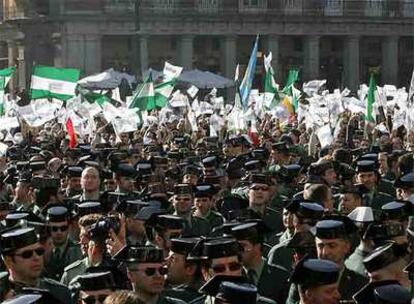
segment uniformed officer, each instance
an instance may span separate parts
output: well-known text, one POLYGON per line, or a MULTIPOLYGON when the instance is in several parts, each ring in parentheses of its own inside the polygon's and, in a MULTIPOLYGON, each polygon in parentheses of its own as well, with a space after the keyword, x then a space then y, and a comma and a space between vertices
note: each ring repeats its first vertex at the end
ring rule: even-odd
POLYGON ((72 197, 75 199, 77 199, 82 202, 85 201, 99 201, 100 197, 100 177, 98 169, 94 167, 87 167, 82 171, 81 180, 82 194, 72 197))
POLYGON ((50 292, 44 289, 32 288, 24 288, 24 289, 21 294, 17 295, 14 297, 3 302, 1 303, 12 304, 34 304, 51 303, 60 304, 64 303, 51 294, 50 292))
POLYGON ((184 219, 178 216, 167 214, 161 214, 156 216, 154 228, 156 233, 155 234, 154 242, 156 246, 164 250, 164 255, 168 256, 171 246, 171 239, 180 237, 182 235, 185 221, 184 219))
POLYGON ((275 210, 268 207, 270 200, 270 188, 269 179, 266 175, 262 174, 254 174, 250 176, 249 181, 248 200, 249 198, 249 208, 258 214, 262 219, 265 224, 269 229, 269 235, 267 235, 266 239, 270 238, 272 235, 277 233, 283 230, 282 217, 280 213, 275 210))
POLYGON ((414 172, 410 172, 410 173, 405 174, 397 178, 394 183, 394 186, 397 190, 397 195, 400 196, 399 199, 411 201, 413 204, 414 200, 414 172))
POLYGON ((188 256, 192 251, 195 246, 200 240, 200 238, 175 238, 171 240, 171 246, 169 254, 167 258, 168 270, 167 280, 169 288, 165 290, 165 294, 172 297, 180 299, 184 301, 189 302, 201 296, 199 290, 203 282, 201 272, 200 261, 196 259, 189 259, 188 256))
POLYGON ((83 171, 82 167, 75 166, 71 166, 66 169, 67 186, 65 190, 65 197, 72 197, 76 195, 80 195, 82 193, 81 180, 82 171, 83 171))
POLYGON ((282 268, 275 265, 269 265, 263 256, 263 224, 259 222, 252 222, 239 225, 232 228, 232 233, 239 243, 242 249, 242 263, 245 271, 250 282, 256 286, 260 295, 271 299, 279 303, 284 303, 287 297, 287 293, 289 286, 287 282, 289 276, 289 272, 282 268))
POLYGON ((411 283, 409 279, 408 274, 403 271, 407 263, 407 253, 406 246, 399 245, 395 242, 390 241, 385 244, 374 249, 363 261, 371 281, 394 280, 398 281, 403 286, 409 290, 411 287, 411 283))
POLYGON ((356 167, 357 175, 357 181, 365 186, 369 192, 364 195, 364 205, 372 207, 375 210, 380 210, 382 205, 383 205, 394 200, 394 199, 391 195, 381 192, 378 187, 379 177, 377 171, 377 166, 375 162, 370 160, 362 160, 357 162, 357 169, 356 167))
POLYGON ((272 144, 271 159, 271 166, 269 170, 279 171, 281 165, 289 164, 290 158, 289 149, 286 143, 284 142, 279 142, 272 144))
POLYGON ((155 247, 149 246, 138 247, 130 246, 126 246, 112 258, 126 263, 127 265, 128 277, 132 285, 134 291, 143 302, 148 303, 186 303, 178 299, 163 296, 162 293, 164 289, 165 280, 165 276, 168 272, 168 269, 165 264, 163 250, 155 247))
POLYGON ((364 277, 346 268, 345 264, 344 264, 346 256, 348 255, 351 248, 349 228, 348 230, 344 222, 337 220, 323 220, 318 222, 313 230, 315 237, 315 241, 317 249, 318 258, 332 261, 336 263, 341 271, 341 274, 338 283, 338 287, 341 294, 341 300, 352 300, 352 296, 367 283, 368 280, 364 277))
MULTIPOLYGON (((263 297, 258 294, 256 286, 248 282, 246 278, 239 276, 216 275, 203 285, 200 290, 204 295, 205 300, 201 303, 209 304, 216 303, 223 303, 236 304, 241 303, 255 304, 257 303, 262 304, 266 303, 271 304, 277 303, 272 300, 264 297, 263 297)), ((190 303, 198 303, 196 300, 190 303)))
MULTIPOLYGON (((289 212, 293 214, 293 224, 295 233, 299 232, 308 231, 315 225, 318 220, 322 218, 324 212, 324 208, 320 204, 308 202, 293 201, 292 203, 286 206, 286 208, 289 212)), ((274 246, 270 251, 268 255, 268 263, 271 264, 280 266, 289 271, 292 269, 293 263, 293 255, 294 253, 293 248, 287 246, 289 242, 289 239, 274 246)))
POLYGON ((55 297, 63 303, 71 303, 70 295, 69 291, 66 287, 55 281, 50 279, 40 277, 44 264, 43 256, 46 250, 40 245, 38 237, 35 232, 34 228, 20 228, 6 232, 1 235, 1 254, 7 270, 9 273, 9 279, 13 291, 19 295, 24 287, 34 287, 46 289, 55 297))
POLYGON ((62 275, 65 267, 81 258, 82 254, 79 246, 70 240, 69 235, 70 216, 67 208, 63 206, 56 206, 48 209, 46 219, 48 227, 50 231, 53 244, 52 254, 46 262, 45 267, 45 273, 44 275, 55 280, 60 281, 62 275))
POLYGON ((196 216, 202 217, 208 221, 211 229, 222 225, 224 221, 224 217, 219 213, 213 210, 214 204, 213 197, 215 193, 214 186, 210 184, 199 184, 195 186, 194 201, 194 205, 196 209, 193 214, 196 216))
POLYGON ((138 200, 128 200, 124 202, 125 208, 122 212, 125 216, 127 234, 126 239, 128 244, 135 245, 139 244, 144 245, 146 240, 144 222, 137 219, 135 217, 140 210, 144 207, 149 206, 149 203, 138 200))
POLYGON ((338 288, 338 282, 340 271, 336 263, 323 259, 308 259, 304 258, 296 266, 290 278, 291 283, 297 284, 300 298, 300 304, 318 304, 322 303, 327 304, 337 304, 341 298, 338 288))
POLYGON ((75 277, 84 273, 88 267, 93 266, 88 256, 90 236, 89 235, 89 230, 92 225, 100 221, 103 217, 102 215, 95 213, 83 215, 79 220, 80 233, 79 237, 80 241, 80 247, 84 258, 76 261, 66 267, 62 276, 61 281, 64 285, 68 286, 75 277))
POLYGON ((115 178, 117 186, 115 192, 127 194, 125 195, 131 195, 134 190, 135 190, 134 186, 135 180, 137 176, 137 172, 134 168, 134 167, 128 164, 122 164, 119 164, 115 170, 115 178))
POLYGON ((368 239, 364 236, 367 228, 370 224, 374 222, 374 216, 373 211, 371 207, 365 207, 361 206, 354 209, 348 216, 355 224, 358 229, 358 233, 360 238, 360 242, 353 252, 345 261, 345 266, 349 269, 363 276, 367 276, 366 270, 362 260, 373 250, 374 245, 372 240, 368 239))
POLYGON ((111 272, 107 271, 108 272, 96 272, 86 273, 75 278, 75 282, 74 287, 78 293, 78 303, 84 304, 95 303, 103 303, 108 296, 113 293, 118 286, 115 283, 114 277, 111 272))
POLYGON ((357 293, 353 297, 356 304, 375 304, 379 303, 384 304, 411 304, 411 296, 409 291, 398 283, 398 281, 388 280, 382 280, 380 281, 373 281, 368 284, 362 289, 357 293))
POLYGON ((210 228, 208 221, 192 214, 193 199, 193 195, 192 186, 189 184, 177 184, 174 188, 173 205, 175 212, 173 214, 182 217, 185 221, 185 225, 181 236, 190 237, 205 236, 209 234, 210 228))

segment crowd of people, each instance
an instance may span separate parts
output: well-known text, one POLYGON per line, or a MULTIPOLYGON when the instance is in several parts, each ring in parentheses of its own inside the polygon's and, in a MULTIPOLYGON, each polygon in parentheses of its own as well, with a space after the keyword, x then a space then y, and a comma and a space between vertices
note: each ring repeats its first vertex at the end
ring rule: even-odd
MULTIPOLYGON (((9 136, 4 139, 0 163, 1 185, 0 193, 1 249, 0 300, 6 303, 90 304, 97 303, 227 303, 330 304, 411 303, 412 296, 414 223, 414 155, 411 149, 411 137, 404 125, 393 131, 375 129, 360 116, 344 111, 333 143, 322 147, 311 131, 293 114, 285 124, 267 114, 257 121, 257 130, 233 133, 224 127, 212 137, 209 113, 197 117, 197 132, 183 113, 175 113, 176 119, 147 123, 134 132, 118 134, 101 118, 96 118, 96 133, 93 139, 72 147, 63 127, 54 119, 37 130, 11 130, 11 135, 18 133, 20 138, 9 136)), ((150 116, 158 117, 156 109, 150 116)))

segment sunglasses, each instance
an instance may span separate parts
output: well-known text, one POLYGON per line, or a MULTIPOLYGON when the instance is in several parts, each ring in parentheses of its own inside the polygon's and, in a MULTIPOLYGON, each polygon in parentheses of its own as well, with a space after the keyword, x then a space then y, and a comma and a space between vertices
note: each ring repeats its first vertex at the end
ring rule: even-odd
MULTIPOLYGON (((166 275, 168 272, 168 267, 164 266, 162 266, 157 268, 155 267, 151 267, 145 268, 144 273, 145 271, 146 276, 150 276, 148 277, 154 276, 157 271, 161 275, 166 275)), ((130 271, 142 271, 142 269, 130 269, 130 271)))
POLYGON ((57 232, 59 231, 64 232, 68 230, 68 226, 66 225, 62 226, 51 226, 50 229, 52 232, 57 232))
POLYGON ((90 295, 83 298, 82 297, 82 301, 86 304, 95 304, 96 302, 101 303, 103 303, 108 296, 106 295, 102 295, 94 296, 90 295))
POLYGON ((216 273, 223 273, 227 270, 232 271, 230 272, 236 271, 241 269, 241 264, 237 262, 232 262, 228 264, 218 264, 211 267, 215 274, 216 273))
POLYGON ((14 254, 15 256, 19 256, 23 258, 23 259, 27 259, 32 258, 32 257, 35 252, 38 257, 43 256, 45 252, 45 249, 43 248, 36 248, 38 249, 30 250, 26 250, 19 254, 14 254))
POLYGON ((254 186, 249 189, 251 189, 255 191, 260 191, 258 190, 267 191, 269 190, 269 187, 263 186, 254 186))

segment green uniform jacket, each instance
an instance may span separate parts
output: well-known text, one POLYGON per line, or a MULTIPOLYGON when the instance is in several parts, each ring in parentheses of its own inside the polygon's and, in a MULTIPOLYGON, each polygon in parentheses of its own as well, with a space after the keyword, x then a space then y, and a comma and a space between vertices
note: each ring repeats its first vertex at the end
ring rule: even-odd
POLYGON ((347 259, 345 263, 346 268, 353 271, 362 276, 367 277, 366 269, 363 263, 363 259, 370 253, 366 252, 357 247, 354 251, 347 259))
POLYGON ((61 279, 61 283, 69 287, 71 282, 76 276, 84 274, 86 270, 89 267, 88 258, 86 257, 81 260, 79 260, 71 264, 64 269, 64 271, 63 275, 61 279))
POLYGON ((190 223, 186 222, 182 234, 183 237, 192 237, 207 236, 210 232, 210 226, 207 220, 203 218, 196 216, 191 215, 190 222, 190 223))
POLYGON ((368 283, 368 278, 362 276, 353 271, 348 269, 345 266, 344 269, 340 274, 340 277, 338 287, 338 289, 341 295, 341 300, 346 300, 353 301, 352 296, 368 283))
POLYGON ((282 267, 284 269, 289 272, 291 271, 293 263, 293 256, 294 252, 292 248, 288 248, 287 246, 288 240, 285 241, 280 243, 273 247, 270 251, 268 255, 268 264, 282 267))
POLYGON ((63 253, 59 256, 52 253, 48 261, 45 266, 45 271, 44 276, 55 280, 60 281, 66 267, 73 263, 82 258, 82 254, 79 246, 69 239, 67 243, 63 249, 63 253))
MULTIPOLYGON (((65 286, 54 280, 46 278, 41 278, 38 283, 38 284, 34 287, 46 290, 54 297, 58 300, 62 302, 64 304, 73 304, 69 289, 65 286)), ((33 287, 35 286, 27 286, 23 284, 17 283, 12 283, 11 282, 13 291, 17 294, 21 292, 24 287, 33 287)))
MULTIPOLYGON (((338 289, 341 296, 341 301, 353 301, 352 296, 368 283, 368 279, 350 270, 345 267, 343 271, 340 274, 338 289)), ((296 284, 292 284, 289 291, 289 296, 285 304, 299 304, 300 300, 298 290, 296 284)))
POLYGON ((225 220, 223 216, 219 213, 211 210, 206 217, 203 217, 208 221, 210 228, 211 229, 212 229, 216 227, 222 226, 225 220))
POLYGON ((197 291, 200 289, 198 288, 202 286, 199 284, 196 286, 192 284, 182 284, 182 285, 164 290, 162 294, 163 295, 174 298, 179 299, 186 302, 190 302, 201 297, 203 295, 197 291))
POLYGON ((373 199, 368 200, 367 205, 368 206, 372 207, 374 210, 380 211, 382 206, 386 204, 395 200, 395 197, 392 196, 388 194, 382 192, 378 192, 377 190, 373 193, 372 198, 373 199))
POLYGON ((290 274, 286 270, 279 266, 274 265, 270 265, 265 262, 264 266, 257 285, 258 293, 263 296, 279 303, 285 303, 289 287, 288 279, 290 274))

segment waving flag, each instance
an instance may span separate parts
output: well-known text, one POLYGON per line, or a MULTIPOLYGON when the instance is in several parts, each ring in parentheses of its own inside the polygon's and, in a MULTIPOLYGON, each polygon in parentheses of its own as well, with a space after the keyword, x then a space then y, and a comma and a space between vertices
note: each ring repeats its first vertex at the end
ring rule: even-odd
POLYGON ((259 35, 257 35, 256 39, 250 58, 244 77, 240 85, 240 92, 241 102, 245 110, 247 109, 247 105, 255 73, 257 60, 258 44, 259 39, 259 35))
POLYGON ((0 116, 2 116, 5 114, 4 103, 4 95, 5 89, 8 84, 8 83, 16 69, 15 67, 10 67, 12 68, 8 68, 1 70, 0 71, 0 116))
POLYGON ((31 83, 31 99, 49 98, 53 98, 65 101, 71 98, 75 95, 75 91, 80 75, 80 70, 76 69, 58 68, 38 65, 34 67, 31 83))
POLYGON ((375 101, 376 81, 373 73, 372 72, 370 76, 369 87, 368 91, 367 100, 366 111, 365 120, 373 122, 375 122, 375 119, 373 115, 373 105, 375 101))

